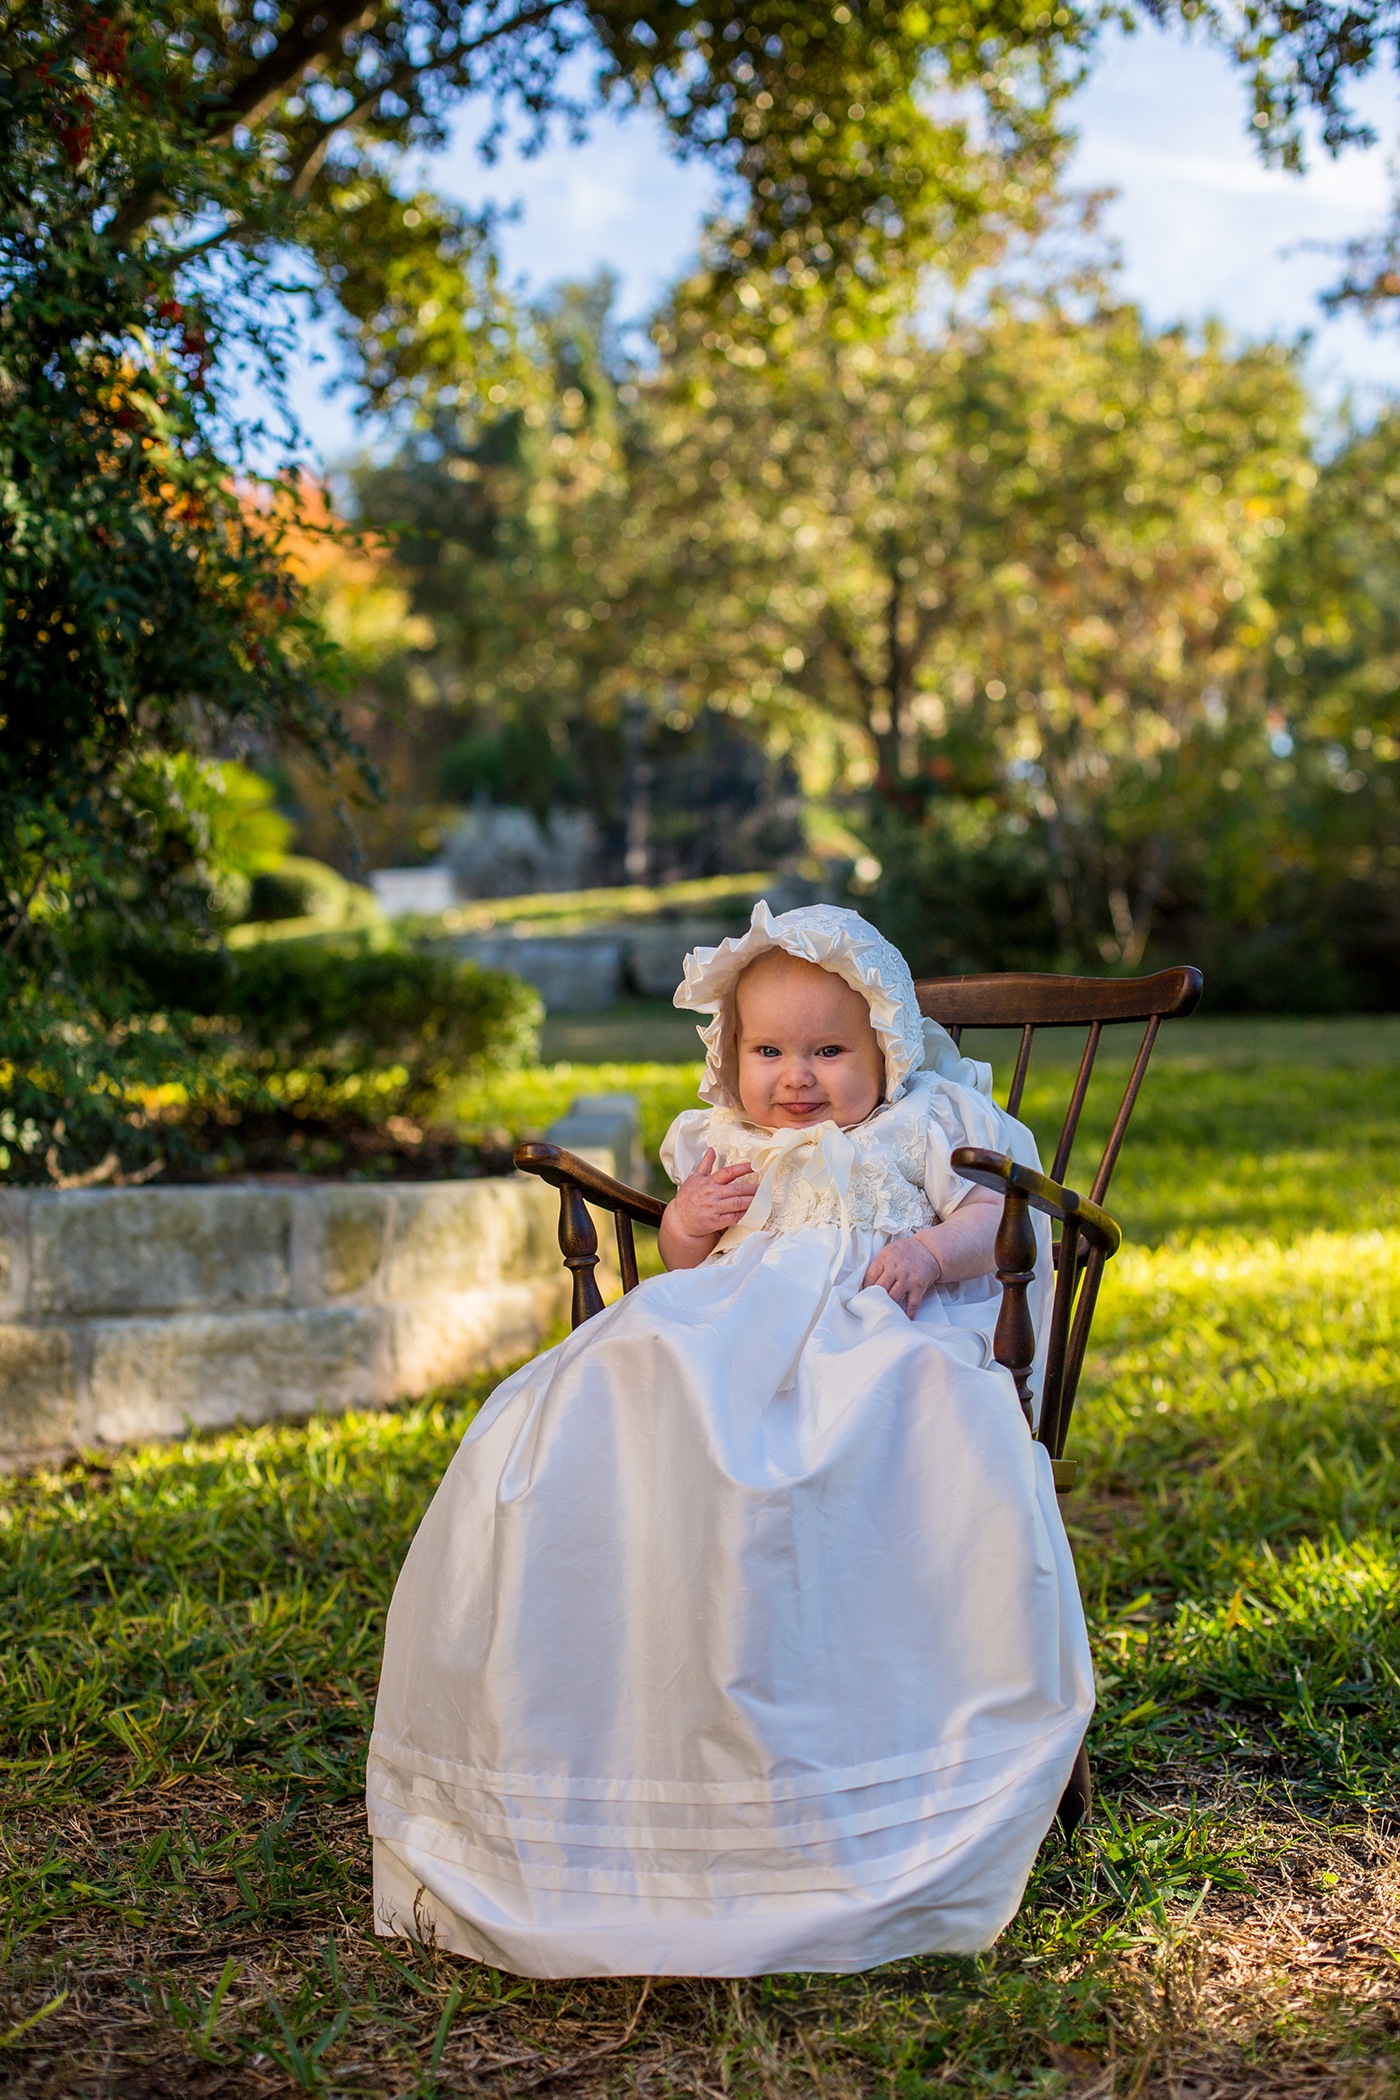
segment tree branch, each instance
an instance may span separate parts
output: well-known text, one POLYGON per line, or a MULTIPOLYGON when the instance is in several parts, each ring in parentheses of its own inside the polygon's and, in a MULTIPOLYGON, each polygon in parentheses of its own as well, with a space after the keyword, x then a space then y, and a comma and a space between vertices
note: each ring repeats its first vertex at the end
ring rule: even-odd
POLYGON ((916 674, 933 639, 940 629, 949 623, 952 617, 951 600, 947 597, 942 607, 924 606, 920 608, 913 642, 909 655, 909 670, 911 678, 916 674))
MULTIPOLYGON (((288 32, 236 89, 209 105, 203 144, 216 147, 229 142, 240 124, 256 122, 316 57, 322 56, 358 23, 372 19, 375 7, 359 0, 325 0, 306 0, 288 32)), ((113 218, 108 233, 118 243, 126 241, 171 202, 160 180, 152 180, 139 185, 113 218)))
MULTIPOLYGON (((374 20, 378 0, 307 0, 288 32, 236 89, 209 106, 209 126, 202 143, 215 147, 229 142, 240 125, 258 123, 303 73, 353 30, 374 20)), ((540 25, 561 11, 565 0, 540 0, 444 54, 440 47, 429 60, 401 63, 345 114, 329 122, 295 164, 289 195, 300 200, 315 180, 336 135, 365 121, 383 96, 421 75, 457 63, 520 31, 540 25)), ((118 241, 127 240, 170 202, 161 183, 154 181, 139 187, 112 220, 109 232, 118 241)), ((196 254, 230 237, 238 229, 229 228, 186 252, 196 254)))
POLYGON ((903 594, 897 572, 888 576, 889 590, 886 611, 886 688, 891 726, 897 733, 900 728, 900 718, 903 694, 905 668, 899 633, 903 594))
POLYGON ((342 116, 326 123, 318 134, 291 164, 288 197, 299 202, 305 198, 324 166, 330 147, 339 134, 353 130, 371 114, 384 94, 394 92, 413 75, 426 69, 426 65, 406 66, 394 70, 389 77, 342 116))
MULTIPOLYGON (((292 28, 246 80, 217 106, 230 114, 208 134, 210 144, 225 143, 239 123, 252 124, 260 120, 309 65, 356 28, 368 26, 378 12, 378 0, 341 0, 332 14, 325 11, 334 0, 308 0, 292 28)), ((538 25, 560 11, 564 0, 540 0, 446 52, 440 45, 429 60, 403 63, 373 91, 373 100, 390 91, 394 82, 452 65, 522 30, 538 25)), ((339 129, 352 120, 352 112, 336 122, 339 129)))
MULTIPOLYGON (((439 65, 442 57, 439 53, 432 58, 417 62, 403 62, 356 104, 339 117, 328 121, 292 164, 288 195, 298 201, 305 197, 324 165, 330 147, 337 135, 354 129, 370 115, 384 95, 397 92, 411 81, 439 65)), ((518 16, 510 27, 518 27, 526 18, 518 16)), ((479 48, 487 39, 476 40, 471 49, 479 48)), ((551 11, 546 8, 535 12, 540 13, 551 11)))
POLYGON ((243 81, 220 100, 211 114, 218 116, 205 135, 205 143, 217 146, 228 142, 240 124, 255 124, 312 63, 341 41, 354 28, 368 26, 378 10, 372 0, 367 7, 364 0, 306 0, 288 32, 243 81))
POLYGON ((839 620, 833 608, 828 604, 822 622, 823 630, 831 646, 846 668, 856 690, 862 725, 868 731, 877 688, 876 681, 869 677, 862 665, 856 643, 846 634, 841 631, 839 620))

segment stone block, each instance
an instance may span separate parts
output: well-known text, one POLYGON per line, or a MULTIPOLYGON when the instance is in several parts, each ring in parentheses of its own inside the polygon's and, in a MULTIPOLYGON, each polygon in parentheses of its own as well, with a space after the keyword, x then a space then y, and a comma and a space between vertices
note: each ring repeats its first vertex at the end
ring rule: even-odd
POLYGON ((397 1394, 410 1397, 527 1356, 538 1347, 542 1333, 566 1320, 572 1283, 560 1263, 556 1276, 504 1283, 489 1291, 478 1290, 395 1303, 388 1309, 393 1339, 393 1387, 397 1394))
POLYGON ((376 1307, 342 1306, 218 1315, 199 1313, 92 1323, 90 1386, 93 1432, 102 1441, 111 1443, 179 1435, 188 1428, 201 1429, 375 1404, 393 1396, 383 1311, 376 1307))
POLYGON ((602 1166, 604 1171, 632 1186, 644 1186, 645 1163, 641 1158, 639 1105, 634 1095, 618 1093, 576 1097, 563 1117, 550 1126, 546 1134, 549 1140, 602 1166))
POLYGON ((287 1300, 290 1278, 290 1191, 255 1187, 192 1187, 184 1188, 35 1192, 30 1201, 31 1312, 70 1315, 271 1306, 287 1300))
POLYGON ((292 1296, 297 1304, 317 1304, 329 1299, 375 1296, 388 1241, 393 1199, 386 1188, 347 1185, 317 1187, 293 1193, 292 1296))
POLYGON ((499 1277, 506 1281, 554 1276, 560 1261, 558 1238, 558 1192, 534 1176, 518 1175, 491 1181, 499 1277))
POLYGON ((439 1291, 452 1294, 493 1285, 517 1268, 523 1246, 529 1242, 523 1189, 515 1181, 488 1179, 480 1181, 396 1186, 390 1248, 384 1274, 384 1296, 394 1301, 420 1298, 439 1291))
POLYGON ((24 1295, 25 1213, 38 1254, 30 1299, 52 1316, 0 1326, 0 1458, 90 1442, 114 1443, 389 1401, 525 1355, 567 1314, 570 1282, 557 1253, 557 1193, 529 1176, 457 1183, 118 1191, 0 1191, 0 1242, 8 1251, 10 1292, 24 1295), (273 1304, 239 1304, 238 1292, 277 1292, 273 1304))
POLYGON ((594 1011, 614 1005, 622 995, 625 937, 618 932, 569 936, 517 936, 509 934, 464 935, 450 944, 453 952, 515 975, 536 987, 550 1012, 594 1011))
POLYGON ((71 1446, 76 1441, 78 1396, 71 1337, 59 1327, 0 1326, 0 1455, 15 1456, 71 1446))
POLYGON ((0 1189, 0 1318, 22 1313, 26 1305, 28 1292, 28 1221, 30 1192, 20 1188, 0 1189))
POLYGON ((415 914, 434 915, 443 913, 457 902, 457 894, 451 870, 441 863, 421 867, 391 868, 372 871, 369 877, 370 886, 382 910, 390 917, 415 914))
POLYGON ((725 938, 743 929, 722 921, 662 920, 636 927, 626 936, 625 973, 627 988, 642 997, 670 999, 682 979, 684 958, 691 949, 701 946, 718 946, 725 938))

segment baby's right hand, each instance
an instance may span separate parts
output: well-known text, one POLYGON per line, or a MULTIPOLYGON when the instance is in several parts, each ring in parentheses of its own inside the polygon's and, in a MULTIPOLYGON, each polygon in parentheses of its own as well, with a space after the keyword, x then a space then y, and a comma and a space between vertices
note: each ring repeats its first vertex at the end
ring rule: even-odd
POLYGON ((678 1229, 688 1237, 698 1239, 721 1234, 744 1217, 758 1185, 758 1178, 747 1161, 715 1169, 716 1153, 708 1148, 697 1168, 681 1183, 667 1208, 678 1229))

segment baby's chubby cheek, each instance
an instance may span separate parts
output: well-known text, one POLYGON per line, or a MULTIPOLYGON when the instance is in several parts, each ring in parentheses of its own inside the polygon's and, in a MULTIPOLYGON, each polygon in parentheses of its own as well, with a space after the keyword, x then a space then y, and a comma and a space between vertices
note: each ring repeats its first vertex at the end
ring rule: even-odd
POLYGON ((834 1076, 827 1089, 833 1118, 845 1128, 866 1120, 881 1100, 883 1067, 877 1076, 848 1067, 834 1076))
POLYGON ((761 1122, 767 1120, 767 1114, 773 1103, 775 1088, 773 1081, 764 1076, 755 1077, 750 1073, 741 1078, 739 1089, 740 1101, 745 1111, 753 1120, 761 1122))

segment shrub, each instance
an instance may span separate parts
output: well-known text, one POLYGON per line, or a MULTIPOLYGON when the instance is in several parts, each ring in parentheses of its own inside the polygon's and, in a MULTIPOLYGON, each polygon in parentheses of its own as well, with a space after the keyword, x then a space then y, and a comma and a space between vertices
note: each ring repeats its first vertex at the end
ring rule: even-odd
MULTIPOLYGON (((115 1182, 271 1166, 342 1171, 373 1156, 382 1172, 395 1142, 422 1149, 424 1125, 443 1114, 448 1090, 468 1078, 528 1062, 536 1053, 541 1004, 534 990, 500 971, 358 935, 266 942, 239 952, 221 948, 146 950, 123 957, 124 975, 139 986, 144 1022, 104 1025, 90 1012, 66 1011, 60 996, 11 1006, 0 1019, 0 1177, 25 1183, 115 1182)), ((468 1170, 455 1142, 437 1146, 438 1172, 468 1170)))
POLYGON ((1057 965, 1057 934, 1049 899, 1052 863, 1041 838, 990 798, 935 797, 917 817, 886 808, 874 808, 861 829, 883 871, 871 892, 852 896, 850 902, 872 919, 905 955, 916 975, 946 975, 985 970, 1054 969, 1057 965))
POLYGON ((383 915, 371 890, 352 884, 324 862, 290 854, 252 877, 244 920, 255 923, 310 919, 329 929, 348 929, 376 921, 383 915))
POLYGON ((380 1079, 379 1096, 409 1114, 430 1116, 438 1111, 446 1088, 477 1070, 514 1068, 536 1055, 542 1008, 538 993, 512 976, 466 961, 396 945, 371 946, 361 940, 328 938, 265 943, 229 957, 226 982, 202 1010, 217 1021, 231 1015, 230 1053, 259 1074, 301 1074, 331 1094, 356 1093, 356 1082, 380 1079))

